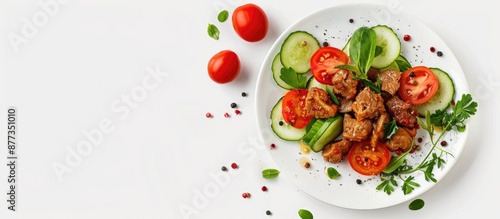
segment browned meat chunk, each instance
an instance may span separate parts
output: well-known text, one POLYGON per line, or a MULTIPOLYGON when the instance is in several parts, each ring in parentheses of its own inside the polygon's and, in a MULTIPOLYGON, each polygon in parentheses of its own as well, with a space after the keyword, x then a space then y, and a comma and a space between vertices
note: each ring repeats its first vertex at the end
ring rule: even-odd
POLYGON ((394 70, 389 70, 382 72, 380 75, 381 84, 381 88, 382 90, 387 92, 392 95, 393 95, 398 91, 400 84, 399 80, 401 76, 401 72, 394 70))
POLYGON ((356 96, 357 90, 358 80, 353 79, 350 71, 343 69, 341 69, 334 75, 332 79, 333 87, 332 91, 336 94, 337 94, 348 99, 352 99, 356 96))
POLYGON ((370 88, 366 87, 356 96, 355 100, 351 106, 354 112, 355 116, 358 120, 375 118, 377 116, 381 114, 379 113, 385 112, 384 104, 383 103, 383 99, 379 94, 375 94, 370 88))
POLYGON ((373 124, 373 130, 370 142, 372 147, 374 147, 375 148, 378 141, 384 137, 384 124, 389 122, 390 121, 389 117, 390 118, 389 114, 385 113, 382 113, 377 120, 377 122, 373 124))
POLYGON ((403 127, 399 127, 395 134, 390 137, 392 138, 385 143, 390 151, 395 151, 400 150, 404 152, 408 151, 411 147, 415 137, 416 131, 411 130, 403 127))
POLYGON ((382 73, 381 72, 380 69, 378 69, 371 67, 367 73, 367 77, 372 81, 377 81, 378 76, 382 73))
POLYGON ((352 144, 349 140, 343 139, 341 140, 335 141, 325 146, 322 151, 322 155, 325 161, 335 163, 339 163, 348 153, 350 149, 352 144))
POLYGON ((313 87, 308 93, 306 97, 305 108, 307 114, 313 116, 317 118, 329 118, 335 116, 338 110, 338 106, 334 104, 331 100, 329 95, 324 89, 313 87))
POLYGON ((341 97, 338 98, 340 104, 339 108, 339 112, 342 113, 348 113, 352 112, 352 108, 351 106, 353 102, 353 99, 348 99, 341 97))
POLYGON ((360 120, 352 118, 349 114, 345 114, 343 121, 343 134, 342 134, 345 139, 353 141, 361 141, 368 138, 368 137, 371 133, 372 129, 372 124, 371 120, 366 119, 360 120))
POLYGON ((412 107, 412 105, 402 100, 398 97, 394 96, 389 99, 385 103, 389 112, 394 118, 398 124, 407 127, 411 128, 415 127, 416 123, 417 123, 416 112, 412 107))

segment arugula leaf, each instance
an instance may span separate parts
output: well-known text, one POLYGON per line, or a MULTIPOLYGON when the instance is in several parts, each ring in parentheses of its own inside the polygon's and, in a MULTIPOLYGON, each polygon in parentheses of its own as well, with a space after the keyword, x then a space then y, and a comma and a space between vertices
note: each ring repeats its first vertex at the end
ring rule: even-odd
POLYGON ((229 15, 228 11, 226 10, 221 11, 218 15, 218 17, 217 17, 219 22, 221 22, 221 23, 226 21, 229 15))
POLYGON ((219 38, 220 33, 218 28, 214 25, 209 23, 207 29, 208 35, 212 38, 216 40, 220 39, 219 38))
POLYGON ((296 71, 292 68, 291 67, 287 68, 283 67, 281 70, 280 78, 287 84, 294 88, 306 88, 307 86, 307 77, 301 74, 296 73, 296 71))

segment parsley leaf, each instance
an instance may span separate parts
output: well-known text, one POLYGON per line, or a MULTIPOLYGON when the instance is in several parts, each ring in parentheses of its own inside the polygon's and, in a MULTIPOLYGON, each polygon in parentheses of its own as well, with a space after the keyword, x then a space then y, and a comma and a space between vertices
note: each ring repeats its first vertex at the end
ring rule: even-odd
POLYGON ((306 88, 307 86, 307 77, 301 74, 299 74, 292 68, 291 67, 287 68, 283 67, 281 70, 280 78, 287 84, 294 88, 306 88))
POLYGON ((403 192, 405 195, 409 194, 413 191, 415 187, 420 187, 420 184, 419 184, 414 181, 413 182, 414 178, 413 176, 409 176, 406 180, 404 180, 402 188, 403 192))
POLYGON ((451 113, 445 110, 438 110, 433 114, 430 115, 430 121, 433 125, 438 126, 444 127, 445 131, 450 131, 455 126, 459 132, 464 132, 466 127, 465 120, 469 118, 476 113, 478 104, 474 101, 472 101, 472 96, 469 94, 463 94, 460 100, 456 102, 456 104, 451 106, 452 110, 451 113))

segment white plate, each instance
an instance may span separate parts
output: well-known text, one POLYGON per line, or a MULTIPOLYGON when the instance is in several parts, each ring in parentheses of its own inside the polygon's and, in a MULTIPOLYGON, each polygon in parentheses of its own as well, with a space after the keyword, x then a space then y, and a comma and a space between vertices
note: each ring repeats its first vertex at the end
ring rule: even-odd
MULTIPOLYGON (((372 26, 383 24, 393 28, 400 38, 402 45, 402 55, 406 57, 412 65, 425 65, 431 67, 438 67, 449 73, 456 85, 456 97, 460 97, 464 93, 470 93, 460 65, 450 49, 432 30, 414 18, 382 5, 350 4, 327 8, 311 14, 298 21, 282 33, 271 48, 264 61, 260 71, 256 89, 256 108, 258 124, 262 138, 267 145, 275 144, 277 149, 268 149, 270 154, 282 172, 283 177, 287 177, 302 191, 322 201, 340 207, 352 209, 376 209, 392 206, 415 198, 435 185, 436 183, 425 181, 423 174, 419 171, 413 175, 421 186, 408 195, 404 195, 399 186, 390 196, 382 191, 377 191, 375 187, 381 183, 379 176, 362 176, 353 171, 345 159, 340 164, 333 164, 324 161, 320 153, 302 154, 298 143, 279 139, 270 128, 270 111, 277 101, 284 95, 285 91, 275 84, 272 78, 271 65, 274 56, 279 52, 280 46, 288 34, 297 30, 307 31, 315 36, 321 44, 326 40, 330 46, 342 48, 353 32, 361 26, 372 26), (330 180, 324 172, 325 167, 334 167, 341 173, 341 177, 335 180, 330 180), (312 165, 310 169, 303 168, 299 161, 304 157, 310 160, 312 165), (430 51, 430 47, 435 47, 437 51, 442 51, 444 56, 440 57, 430 51), (402 39, 405 34, 411 35, 411 41, 407 42, 402 39), (359 186, 356 182, 357 178, 363 181, 359 186), (353 23, 349 23, 349 19, 354 19, 353 23)), ((453 166, 460 155, 465 143, 467 132, 461 133, 451 132, 444 138, 448 143, 447 150, 453 153, 454 157, 447 155, 444 168, 434 170, 435 177, 439 182, 453 166)), ((429 149, 428 138, 422 129, 418 131, 417 138, 422 137, 424 141, 420 144, 423 149, 409 156, 410 163, 417 163, 421 161, 429 149)))

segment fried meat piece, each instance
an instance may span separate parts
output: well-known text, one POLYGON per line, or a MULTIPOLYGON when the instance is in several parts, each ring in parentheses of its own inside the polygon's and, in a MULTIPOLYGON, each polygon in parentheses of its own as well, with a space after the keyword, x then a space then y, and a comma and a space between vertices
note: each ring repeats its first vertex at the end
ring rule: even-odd
POLYGON ((404 127, 400 127, 396 132, 394 135, 392 135, 390 140, 389 140, 385 143, 387 147, 390 151, 393 151, 400 150, 404 152, 408 151, 411 148, 416 132, 414 129, 409 129, 404 127))
POLYGON ((322 151, 322 155, 325 161, 333 163, 339 163, 348 153, 352 145, 351 141, 350 141, 346 139, 341 139, 343 140, 338 140, 331 143, 325 146, 322 151))
POLYGON ((317 118, 329 118, 335 116, 338 110, 338 106, 334 104, 331 100, 329 95, 324 89, 313 87, 308 93, 306 97, 305 108, 307 114, 313 116, 317 118))
POLYGON ((355 117, 359 120, 370 119, 374 118, 384 112, 385 110, 383 99, 380 94, 375 94, 370 88, 366 87, 356 96, 355 100, 351 106, 354 112, 355 117))
POLYGON ((361 141, 367 139, 370 134, 371 134, 372 128, 372 124, 371 120, 367 119, 360 120, 353 118, 348 114, 344 114, 343 125, 343 132, 342 134, 345 139, 352 141, 361 141))
POLYGON ((389 112, 394 118, 399 125, 411 128, 415 127, 417 122, 416 114, 417 114, 415 110, 413 109, 411 104, 406 102, 402 100, 397 96, 392 97, 386 101, 385 105, 386 105, 389 112))
POLYGON ((332 79, 333 87, 332 91, 336 94, 348 99, 352 99, 356 96, 357 90, 358 80, 352 78, 351 72, 347 70, 343 69, 340 69, 333 77, 332 79))
POLYGON ((400 86, 400 78, 402 73, 400 71, 394 70, 386 70, 380 74, 381 88, 382 90, 387 92, 392 95, 396 94, 400 86))

